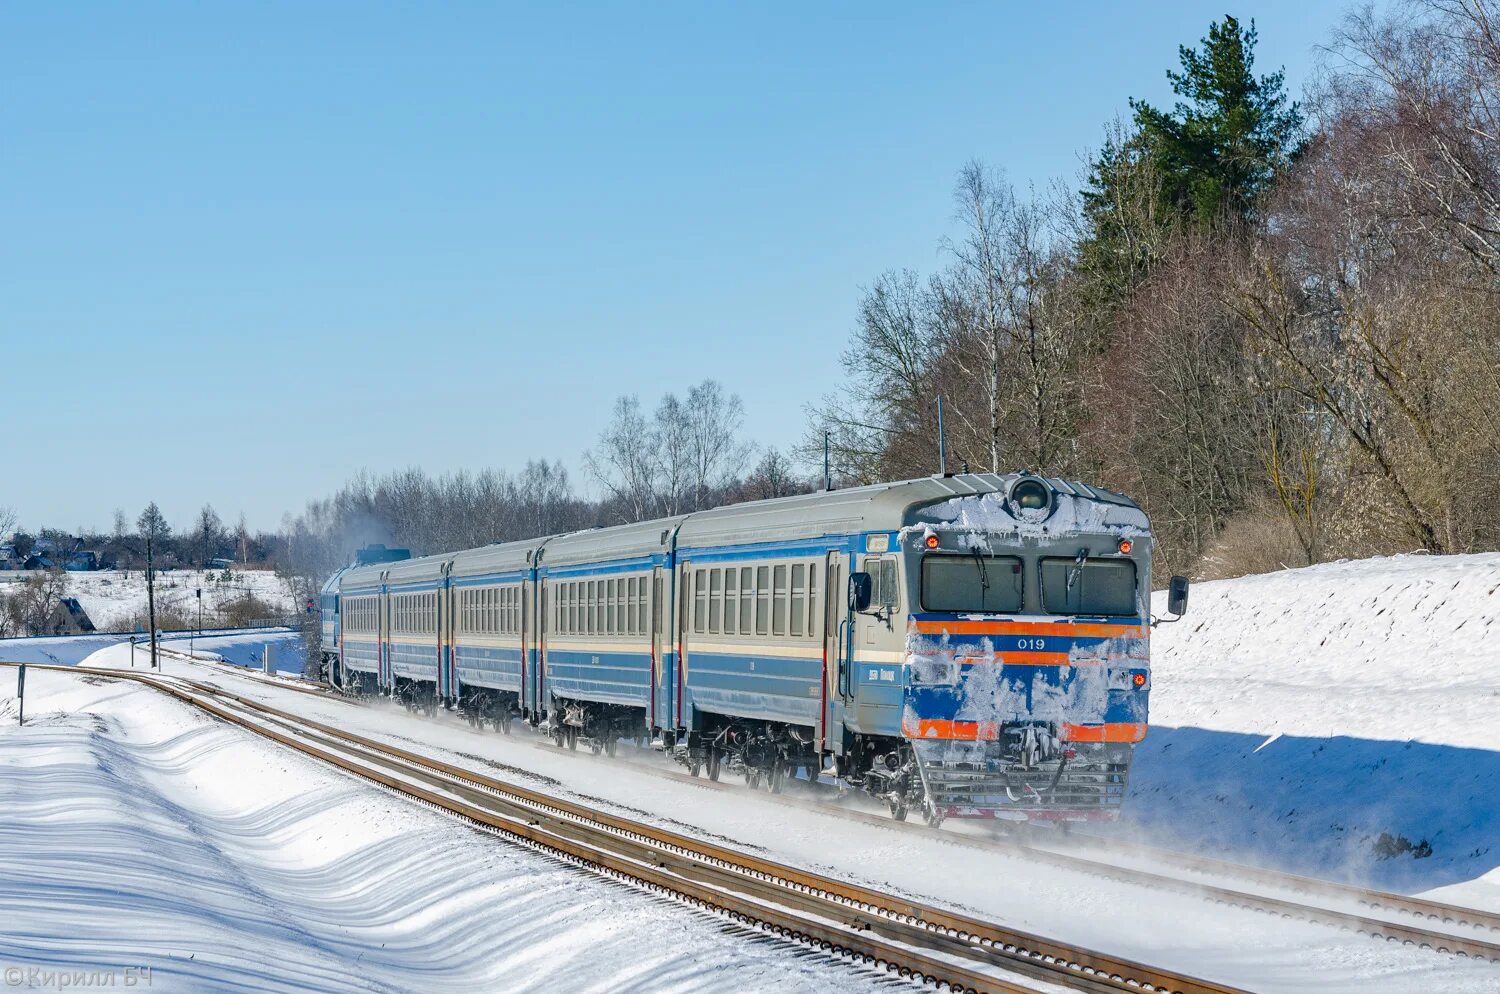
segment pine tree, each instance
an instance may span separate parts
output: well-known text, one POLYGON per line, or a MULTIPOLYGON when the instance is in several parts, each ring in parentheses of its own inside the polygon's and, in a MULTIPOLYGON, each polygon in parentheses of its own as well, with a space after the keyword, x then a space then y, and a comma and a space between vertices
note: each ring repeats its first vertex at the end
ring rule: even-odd
POLYGON ((1257 35, 1253 20, 1247 29, 1232 15, 1212 24, 1199 49, 1179 47, 1181 72, 1168 70, 1167 76, 1180 99, 1169 114, 1141 100, 1131 100, 1133 121, 1109 135, 1092 167, 1081 200, 1087 233, 1078 246, 1081 266, 1093 276, 1106 305, 1121 300, 1145 277, 1168 233, 1182 224, 1211 226, 1227 219, 1254 219, 1261 198, 1303 149, 1303 118, 1297 104, 1286 99, 1283 71, 1257 77, 1252 73, 1257 35))
POLYGON ((1253 20, 1246 29, 1233 16, 1226 16, 1222 23, 1211 24, 1199 50, 1179 47, 1182 72, 1167 72, 1173 91, 1182 98, 1168 114, 1143 101, 1131 100, 1137 128, 1156 161, 1166 201, 1201 223, 1211 224, 1226 216, 1251 217, 1261 196, 1302 149, 1302 117, 1297 103, 1286 101, 1283 70, 1257 78, 1252 71, 1257 33, 1253 20))

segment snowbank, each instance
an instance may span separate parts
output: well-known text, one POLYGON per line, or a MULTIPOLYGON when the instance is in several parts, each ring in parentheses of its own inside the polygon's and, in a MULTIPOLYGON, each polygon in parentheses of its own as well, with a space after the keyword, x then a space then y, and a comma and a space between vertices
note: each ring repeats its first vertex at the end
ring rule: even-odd
POLYGON ((766 940, 748 941, 712 918, 495 841, 448 819, 201 715, 157 693, 131 685, 38 671, 28 677, 26 727, 15 727, 15 699, 0 695, 0 839, 0 962, 9 970, 37 970, 37 986, 52 987, 47 971, 113 973, 113 982, 90 985, 158 991, 354 992, 779 990, 815 992, 874 989, 890 983, 766 940))
POLYGON ((1500 554, 1440 557, 1415 555, 1342 563, 1197 585, 1185 620, 1154 631, 1151 732, 1139 751, 1121 830, 1166 845, 1406 889, 1425 889, 1485 878, 1488 884, 1469 885, 1469 898, 1500 905, 1500 554))

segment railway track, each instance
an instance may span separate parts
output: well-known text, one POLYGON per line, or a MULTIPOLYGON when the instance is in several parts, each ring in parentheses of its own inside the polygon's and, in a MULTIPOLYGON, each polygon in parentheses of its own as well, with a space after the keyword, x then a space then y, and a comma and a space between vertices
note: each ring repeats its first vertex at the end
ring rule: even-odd
MULTIPOLYGON (((836 813, 851 820, 964 847, 1016 856, 1103 878, 1198 896, 1219 904, 1322 924, 1379 939, 1500 964, 1500 914, 1199 856, 1180 853, 1137 843, 1122 843, 1073 834, 1057 839, 1057 833, 1015 825, 1018 833, 1031 839, 984 837, 896 821, 885 815, 846 804, 782 794, 765 796, 771 802, 802 809, 836 813), (1172 866, 1188 874, 1214 877, 1213 881, 1172 875, 1140 867, 1124 866, 1108 858, 1126 853, 1172 866), (1224 885, 1234 879, 1282 891, 1286 896, 1248 891, 1224 885), (1421 920, 1470 930, 1471 935, 1442 931, 1414 923, 1421 920), (1309 904, 1290 895, 1321 898, 1346 907, 1309 904), (1406 921, 1369 915, 1381 910, 1406 921)), ((654 771, 659 775, 708 790, 741 791, 741 785, 710 781, 674 771, 654 771)))
POLYGON ((1063 943, 842 880, 838 880, 574 803, 322 724, 229 691, 178 677, 105 668, 39 667, 141 683, 221 719, 529 847, 720 915, 740 925, 767 932, 876 970, 955 991, 1024 994, 1062 990, 1087 992, 1154 991, 1181 994, 1245 994, 1241 989, 1063 943))
MULTIPOLYGON (((950 844, 1039 861, 1098 877, 1196 896, 1215 903, 1333 927, 1377 939, 1500 964, 1500 915, 1411 897, 1166 850, 1135 843, 1119 843, 1076 835, 1057 838, 1055 833, 1029 832, 1022 826, 1019 838, 988 838, 891 820, 887 815, 824 800, 782 794, 765 796, 773 803, 838 815, 892 831, 912 833, 950 844), (1180 870, 1185 877, 1114 861, 1122 852, 1180 870), (1254 892, 1225 884, 1230 880, 1273 889, 1276 893, 1254 892), (1444 932, 1432 925, 1450 926, 1457 930, 1444 932)), ((744 787, 694 777, 634 761, 633 768, 709 790, 742 791, 744 787)), ((252 708, 276 709, 216 688, 203 687, 252 708)), ((421 760, 420 756, 353 736, 366 747, 382 749, 421 760)), ((552 796, 523 791, 547 803, 586 810, 552 796)), ((359 702, 308 689, 304 692, 353 704, 359 702)), ((458 775, 478 776, 444 764, 437 764, 458 775)), ((492 784, 503 783, 480 776, 479 780, 492 784)), ((103 669, 102 674, 118 675, 120 671, 103 669)))
MULTIPOLYGON (((765 796, 773 802, 806 810, 833 811, 851 820, 971 848, 1024 858, 1107 879, 1192 895, 1218 904, 1329 926, 1377 939, 1500 964, 1500 914, 1173 851, 1141 844, 1098 839, 1076 834, 1063 837, 1017 824, 1017 838, 989 838, 894 821, 887 816, 850 805, 778 794, 765 796), (1183 876, 1117 862, 1124 853, 1181 871, 1183 876), (1275 893, 1257 892, 1226 884, 1229 880, 1270 889, 1275 893), (1446 932, 1433 925, 1449 926, 1446 932)), ((641 763, 631 763, 637 769, 709 790, 740 791, 742 786, 703 779, 641 763)), ((325 692, 289 687, 328 698, 325 692)), ((338 697, 347 703, 358 704, 358 700, 338 697)))

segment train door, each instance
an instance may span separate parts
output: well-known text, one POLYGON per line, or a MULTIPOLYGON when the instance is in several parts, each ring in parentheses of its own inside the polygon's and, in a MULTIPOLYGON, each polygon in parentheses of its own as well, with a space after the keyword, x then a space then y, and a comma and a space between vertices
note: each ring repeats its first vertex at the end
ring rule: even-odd
POLYGON ((844 674, 846 664, 843 633, 845 613, 845 572, 842 553, 828 552, 825 563, 824 644, 825 749, 834 745, 827 739, 836 739, 841 750, 842 735, 829 735, 829 730, 836 727, 835 717, 841 710, 837 705, 842 699, 847 683, 844 674))
MULTIPOLYGON (((664 723, 658 720, 658 703, 666 685, 663 676, 663 660, 665 653, 666 632, 663 625, 665 613, 663 609, 664 572, 661 566, 655 566, 651 572, 649 592, 649 616, 651 667, 651 688, 649 724, 653 733, 664 723)), ((660 713, 664 716, 670 713, 670 700, 663 703, 660 713)))
POLYGON ((450 655, 451 637, 448 630, 449 620, 447 579, 445 575, 434 593, 435 603, 434 631, 436 643, 438 682, 438 695, 440 699, 456 696, 456 689, 450 669, 450 655))
POLYGON ((689 620, 694 594, 690 562, 681 562, 677 571, 679 595, 676 602, 676 614, 677 650, 675 658, 675 693, 676 727, 680 729, 686 728, 684 712, 684 703, 689 662, 689 620))
POLYGON ((390 636, 389 597, 385 581, 385 573, 382 574, 378 603, 377 664, 377 687, 389 688, 393 682, 390 675, 390 636))
POLYGON ((523 711, 526 707, 526 680, 528 672, 527 659, 529 651, 529 643, 534 628, 532 599, 533 593, 533 585, 528 578, 522 577, 520 588, 519 661, 520 668, 518 690, 518 702, 523 711))
MULTIPOLYGON (((546 712, 544 702, 545 684, 545 674, 547 659, 547 641, 549 625, 540 622, 537 626, 537 662, 528 693, 532 701, 533 723, 539 722, 546 712)), ((547 619, 550 600, 550 580, 545 576, 540 576, 537 582, 537 613, 539 618, 547 619)))

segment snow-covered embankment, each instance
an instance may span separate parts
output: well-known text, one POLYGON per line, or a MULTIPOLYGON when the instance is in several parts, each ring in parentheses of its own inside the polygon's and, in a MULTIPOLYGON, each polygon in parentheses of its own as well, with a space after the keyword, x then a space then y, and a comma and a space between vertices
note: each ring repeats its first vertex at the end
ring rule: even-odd
POLYGON ((1197 585, 1185 620, 1154 631, 1151 732, 1138 753, 1126 817, 1117 830, 1169 846, 1405 889, 1425 889, 1489 878, 1465 888, 1500 901, 1500 624, 1500 554, 1462 556, 1403 556, 1327 565, 1197 585))

